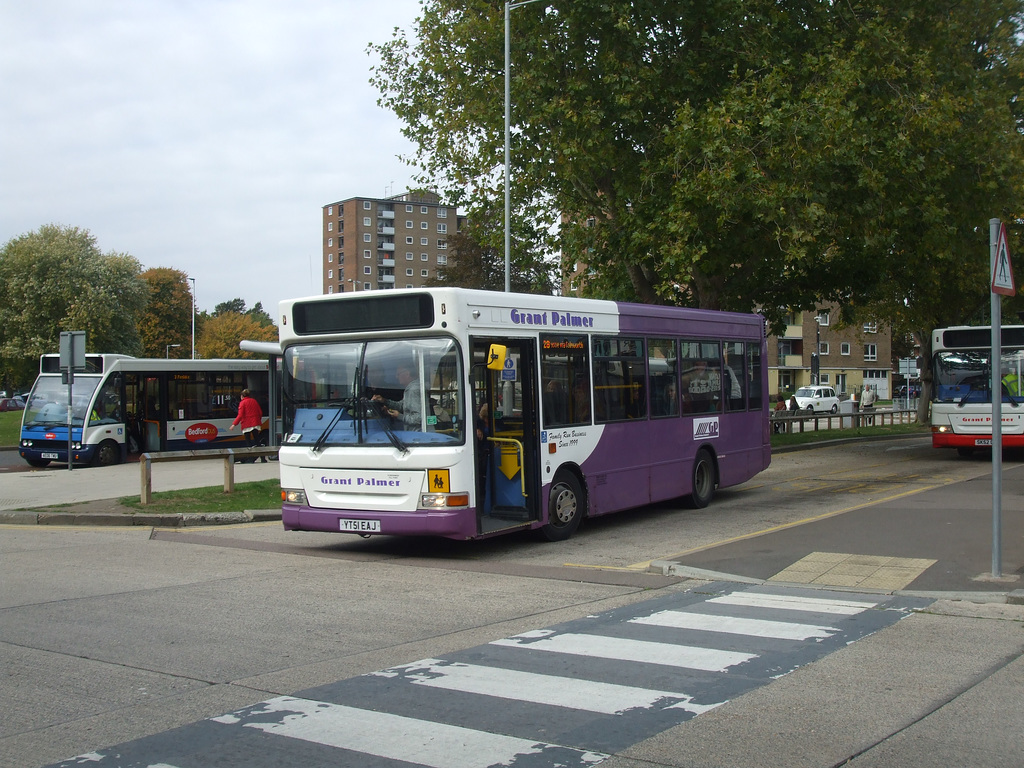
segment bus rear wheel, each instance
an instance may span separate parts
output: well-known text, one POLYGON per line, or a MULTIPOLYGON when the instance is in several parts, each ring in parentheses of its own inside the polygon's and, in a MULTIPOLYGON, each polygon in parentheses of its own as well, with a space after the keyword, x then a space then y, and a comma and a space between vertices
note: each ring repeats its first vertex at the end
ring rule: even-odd
POLYGON ((548 513, 548 523, 541 528, 542 535, 549 541, 560 541, 568 539, 579 527, 583 512, 583 495, 578 480, 571 474, 563 474, 556 477, 549 490, 548 513))
POLYGON ((709 505, 713 497, 716 485, 716 475, 714 461, 709 451, 703 448, 697 451, 693 466, 692 489, 688 498, 690 505, 694 508, 704 508, 709 505))
POLYGON ((108 440, 100 444, 97 449, 93 464, 96 466, 109 466, 120 463, 120 449, 116 443, 108 440))

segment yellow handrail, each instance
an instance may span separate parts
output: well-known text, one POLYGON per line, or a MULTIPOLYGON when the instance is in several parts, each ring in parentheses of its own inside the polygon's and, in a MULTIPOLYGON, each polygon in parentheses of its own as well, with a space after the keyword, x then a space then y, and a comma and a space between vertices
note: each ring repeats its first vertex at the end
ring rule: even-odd
POLYGON ((504 442, 514 444, 516 447, 519 455, 520 477, 522 494, 524 498, 527 496, 525 484, 525 451, 521 442, 512 438, 508 438, 488 437, 487 440, 498 443, 504 442))

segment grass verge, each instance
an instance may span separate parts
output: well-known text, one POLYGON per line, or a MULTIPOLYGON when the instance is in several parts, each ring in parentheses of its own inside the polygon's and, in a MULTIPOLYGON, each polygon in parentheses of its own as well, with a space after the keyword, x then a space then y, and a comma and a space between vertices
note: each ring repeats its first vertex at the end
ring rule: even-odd
POLYGON ((839 439, 863 438, 897 436, 930 436, 930 426, 915 423, 878 426, 865 426, 854 428, 797 432, 786 434, 773 434, 771 438, 771 444, 773 448, 778 448, 839 439))
POLYGON ((22 411, 7 411, 5 412, 0 412, 0 447, 16 447, 19 443, 22 411))
POLYGON ((118 499, 119 504, 133 512, 159 513, 164 512, 192 514, 207 514, 223 512, 236 512, 246 510, 276 509, 281 507, 280 482, 276 479, 236 484, 234 492, 226 494, 221 486, 216 486, 172 491, 154 492, 151 504, 141 505, 138 495, 118 499))

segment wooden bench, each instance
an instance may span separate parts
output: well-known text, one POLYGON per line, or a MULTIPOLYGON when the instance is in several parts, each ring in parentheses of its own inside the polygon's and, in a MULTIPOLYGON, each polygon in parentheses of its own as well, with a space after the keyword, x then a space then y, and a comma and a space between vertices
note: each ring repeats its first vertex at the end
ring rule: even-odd
POLYGON ((238 459, 250 459, 254 461, 261 457, 277 457, 278 447, 264 447, 238 448, 189 451, 174 451, 143 453, 140 457, 141 485, 140 504, 145 505, 152 503, 152 464, 159 462, 219 459, 224 462, 224 493, 231 493, 234 489, 234 465, 238 459))

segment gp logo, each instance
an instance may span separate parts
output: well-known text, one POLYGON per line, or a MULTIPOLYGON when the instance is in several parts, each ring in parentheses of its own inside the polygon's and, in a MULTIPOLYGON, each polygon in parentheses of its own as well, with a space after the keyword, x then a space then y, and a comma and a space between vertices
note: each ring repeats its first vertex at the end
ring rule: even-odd
POLYGON ((706 418, 695 419, 693 423, 693 435, 694 439, 713 439, 720 436, 720 427, 718 417, 706 418))

